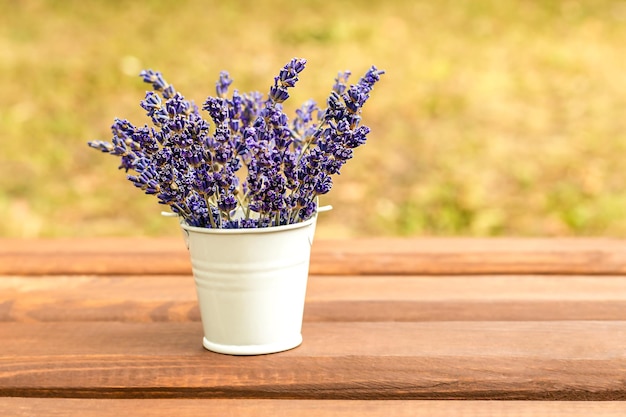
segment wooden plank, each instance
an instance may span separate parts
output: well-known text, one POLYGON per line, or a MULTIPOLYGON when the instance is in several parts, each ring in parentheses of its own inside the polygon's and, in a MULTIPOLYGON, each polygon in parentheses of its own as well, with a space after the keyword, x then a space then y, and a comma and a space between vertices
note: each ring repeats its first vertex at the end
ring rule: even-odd
POLYGON ((16 321, 20 322, 39 321, 136 321, 140 322, 163 321, 196 321, 200 320, 193 278, 189 276, 114 277, 106 276, 63 276, 31 277, 0 277, 0 321, 16 321))
POLYGON ((332 240, 319 243, 319 252, 313 252, 312 262, 318 264, 321 270, 319 274, 375 275, 386 274, 430 274, 435 275, 466 274, 621 274, 626 272, 626 241, 617 239, 509 238, 416 238, 408 239, 388 238, 384 239, 359 239, 351 241, 332 240))
POLYGON ((156 417, 221 417, 225 416, 240 417, 247 417, 352 416, 358 417, 379 416, 406 417, 448 417, 452 416, 501 417, 590 417, 621 417, 626 415, 626 402, 518 401, 441 401, 399 400, 395 401, 339 400, 284 400, 174 399, 68 399, 46 398, 0 398, 0 415, 7 417, 63 417, 70 416, 93 417, 116 417, 129 414, 135 417, 151 416, 156 417))
MULTIPOLYGON (((311 265, 311 273, 317 275, 452 274, 626 274, 626 241, 617 239, 509 239, 438 238, 414 239, 319 240, 313 246, 311 265)), ((182 239, 168 238, 152 239, 130 238, 99 239, 18 240, 0 239, 0 274, 8 275, 127 274, 163 274, 167 275, 190 274, 190 263, 182 239)))
MULTIPOLYGON (((312 276, 309 281, 304 321, 467 321, 626 320, 626 276, 576 276, 388 276, 366 277, 312 276)), ((175 322, 200 320, 193 280, 190 276, 121 277, 101 276, 86 276, 68 277, 57 276, 53 277, 0 277, 0 321, 30 322, 35 321, 80 321, 175 322)))
POLYGON ((0 396, 6 397, 165 398, 356 399, 435 399, 584 400, 626 400, 626 350, 626 322, 564 322, 306 323, 303 330, 304 344, 285 353, 251 357, 236 357, 203 351, 200 344, 201 330, 199 323, 1 323, 0 331, 0 396))
POLYGON ((93 274, 191 274, 191 266, 188 253, 182 239, 166 238, 123 238, 69 239, 61 239, 38 240, 0 239, 0 274, 7 275, 70 275, 93 274))

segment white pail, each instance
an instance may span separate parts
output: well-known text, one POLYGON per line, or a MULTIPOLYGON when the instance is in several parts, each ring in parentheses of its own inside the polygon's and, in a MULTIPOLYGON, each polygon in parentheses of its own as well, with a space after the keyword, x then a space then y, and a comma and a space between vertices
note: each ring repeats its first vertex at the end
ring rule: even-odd
POLYGON ((308 221, 290 225, 255 229, 210 229, 194 227, 181 224, 190 253, 204 333, 203 346, 210 351, 235 355, 252 355, 278 352, 294 348, 302 343, 301 330, 311 250, 317 215, 308 221))

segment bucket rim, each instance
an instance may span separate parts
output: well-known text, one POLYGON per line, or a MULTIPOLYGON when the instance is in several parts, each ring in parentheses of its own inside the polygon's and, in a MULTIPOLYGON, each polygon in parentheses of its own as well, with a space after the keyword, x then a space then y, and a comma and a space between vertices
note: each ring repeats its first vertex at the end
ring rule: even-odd
POLYGON ((206 234, 220 234, 227 235, 250 234, 254 234, 273 233, 307 227, 316 222, 317 216, 316 212, 310 219, 300 222, 286 225, 265 227, 261 228, 245 228, 227 229, 207 228, 187 225, 184 221, 180 222, 180 227, 187 231, 206 234))

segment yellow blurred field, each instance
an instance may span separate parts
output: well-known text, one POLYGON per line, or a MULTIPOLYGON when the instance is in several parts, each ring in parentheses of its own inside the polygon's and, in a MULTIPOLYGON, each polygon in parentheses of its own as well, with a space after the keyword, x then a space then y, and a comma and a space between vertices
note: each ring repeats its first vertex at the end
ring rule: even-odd
POLYGON ((356 80, 372 63, 387 72, 364 109, 364 123, 373 128, 367 145, 358 151, 323 202, 336 208, 320 217, 319 237, 398 235, 574 235, 626 236, 626 2, 615 0, 542 0, 346 1, 342 2, 308 1, 70 1, 0 0, 0 236, 25 237, 135 235, 174 235, 180 232, 172 220, 159 217, 162 207, 127 182, 115 159, 86 147, 87 140, 109 138, 113 117, 124 117, 138 124, 148 122, 138 104, 147 88, 136 74, 143 68, 159 69, 178 90, 199 104, 212 92, 220 70, 228 69, 239 91, 257 90, 266 93, 277 71, 293 56, 308 58, 307 68, 286 107, 292 110, 309 97, 323 103, 338 70, 351 69, 356 80))

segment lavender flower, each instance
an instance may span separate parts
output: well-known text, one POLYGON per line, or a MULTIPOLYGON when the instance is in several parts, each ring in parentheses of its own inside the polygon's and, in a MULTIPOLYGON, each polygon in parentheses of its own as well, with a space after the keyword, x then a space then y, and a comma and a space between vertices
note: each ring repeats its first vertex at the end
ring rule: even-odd
POLYGON ((332 176, 338 174, 345 163, 354 156, 354 149, 364 144, 371 129, 361 124, 361 110, 383 72, 372 66, 355 85, 348 85, 349 71, 339 72, 323 110, 312 99, 304 103, 291 122, 283 110, 282 104, 289 96, 289 89, 294 87, 306 65, 306 60, 294 58, 280 70, 266 98, 259 92, 239 93, 236 89, 230 98, 226 96, 233 81, 227 72, 222 71, 216 84, 216 97, 208 97, 201 108, 208 113, 213 126, 201 115, 197 106, 187 100, 155 70, 144 70, 140 74, 144 82, 152 86, 140 103, 154 126, 136 127, 126 120, 116 119, 112 126, 112 142, 95 140, 88 143, 93 148, 120 158, 120 169, 130 172, 126 177, 136 187, 157 198, 160 204, 167 205, 189 225, 210 228, 253 228, 275 226, 304 221, 316 214, 318 196, 328 193, 333 185, 332 176))
POLYGON ((351 76, 351 72, 350 71, 346 71, 344 72, 339 72, 337 77, 335 79, 335 83, 332 90, 338 94, 340 95, 343 94, 346 89, 346 85, 350 76, 351 76))
POLYGON ((221 98, 225 96, 227 92, 229 87, 232 83, 233 81, 230 77, 228 73, 229 72, 223 71, 220 74, 219 79, 216 83, 216 91, 217 95, 221 98))
POLYGON ((288 88, 294 87, 298 79, 298 74, 305 68, 306 60, 302 59, 294 58, 281 70, 279 74, 274 80, 274 84, 270 89, 269 98, 276 103, 282 103, 289 97, 288 88))

